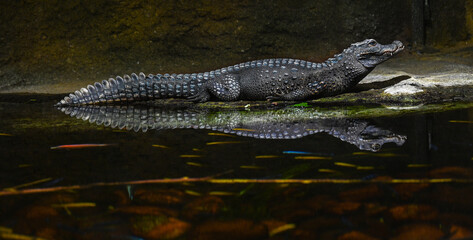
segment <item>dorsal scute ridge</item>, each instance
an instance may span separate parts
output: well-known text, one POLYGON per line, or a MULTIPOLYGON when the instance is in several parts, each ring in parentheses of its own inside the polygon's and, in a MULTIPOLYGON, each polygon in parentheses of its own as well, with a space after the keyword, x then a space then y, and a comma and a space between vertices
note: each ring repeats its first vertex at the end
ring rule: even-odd
POLYGON ((349 52, 349 48, 321 63, 314 63, 300 59, 284 58, 272 58, 257 60, 253 60, 206 72, 185 74, 168 73, 160 74, 152 74, 146 75, 142 72, 129 74, 131 75, 118 76, 104 80, 100 83, 97 82, 71 94, 61 103, 76 104, 81 104, 89 102, 95 102, 116 100, 129 97, 129 95, 125 95, 126 92, 133 88, 144 89, 151 91, 151 87, 155 84, 171 84, 170 87, 174 87, 181 88, 179 82, 186 81, 196 81, 190 85, 196 84, 200 87, 204 83, 221 75, 235 73, 247 69, 263 67, 276 68, 283 68, 287 67, 304 68, 314 70, 330 67, 342 59, 345 53, 349 52), (119 92, 124 92, 124 94, 119 94, 119 92))

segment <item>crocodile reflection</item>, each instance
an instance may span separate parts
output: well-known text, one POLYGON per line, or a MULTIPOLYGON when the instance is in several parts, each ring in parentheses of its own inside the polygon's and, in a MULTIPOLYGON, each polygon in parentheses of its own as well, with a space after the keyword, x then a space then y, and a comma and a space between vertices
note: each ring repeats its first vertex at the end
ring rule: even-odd
POLYGON ((150 129, 170 129, 183 128, 206 129, 247 137, 266 139, 294 139, 317 133, 324 132, 356 146, 361 150, 378 151, 386 143, 394 143, 400 146, 405 142, 406 136, 396 134, 388 130, 372 125, 367 121, 359 119, 341 118, 320 118, 298 114, 299 109, 295 109, 272 111, 233 111, 213 112, 201 109, 197 110, 189 109, 170 109, 139 105, 98 106, 94 105, 77 106, 59 107, 61 111, 73 117, 108 127, 146 132, 150 129))

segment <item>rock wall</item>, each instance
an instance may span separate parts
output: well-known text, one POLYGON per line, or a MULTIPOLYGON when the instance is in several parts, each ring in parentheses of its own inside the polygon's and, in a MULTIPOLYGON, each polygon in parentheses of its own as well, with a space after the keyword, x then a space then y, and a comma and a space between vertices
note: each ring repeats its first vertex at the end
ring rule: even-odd
POLYGON ((451 0, 447 1, 439 0, 428 0, 429 5, 426 11, 426 44, 429 45, 438 47, 455 45, 459 41, 465 41, 472 37, 473 30, 472 26, 468 26, 468 16, 471 20, 473 9, 472 1, 458 0, 451 0))
MULTIPOLYGON (((6 91, 27 86, 57 84, 55 92, 71 91, 74 86, 132 72, 156 73, 161 72, 189 72, 204 71, 249 60, 270 57, 289 57, 320 61, 338 52, 353 42, 368 38, 375 38, 383 43, 398 39, 406 43, 410 43, 411 29, 410 15, 411 0, 388 0, 384 1, 362 0, 358 1, 344 0, 327 1, 323 0, 308 1, 294 0, 260 1, 249 0, 231 1, 192 0, 172 1, 159 0, 151 1, 86 0, 82 1, 37 0, 0 0, 0 44, 5 47, 0 47, 0 90, 6 91)), ((436 46, 450 45, 471 37, 466 19, 469 15, 464 11, 467 5, 471 7, 471 0, 431 0, 431 24, 427 31, 427 43, 436 46)))

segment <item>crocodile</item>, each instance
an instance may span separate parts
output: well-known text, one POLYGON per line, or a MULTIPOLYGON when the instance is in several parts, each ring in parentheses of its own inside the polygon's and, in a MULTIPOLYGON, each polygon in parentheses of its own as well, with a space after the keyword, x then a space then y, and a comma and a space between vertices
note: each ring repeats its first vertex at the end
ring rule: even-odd
POLYGON ((379 64, 387 60, 404 49, 404 45, 399 41, 395 40, 390 44, 383 45, 371 38, 360 42, 354 43, 340 53, 322 63, 315 63, 303 60, 282 58, 250 61, 208 72, 188 74, 151 74, 147 76, 143 73, 120 76, 89 85, 68 95, 58 102, 57 106, 143 101, 165 98, 186 98, 194 102, 205 102, 210 100, 225 101, 250 100, 281 100, 296 101, 337 95, 350 90, 379 64))
POLYGON ((78 106, 62 106, 58 109, 66 114, 95 124, 113 128, 125 129, 137 132, 142 131, 166 129, 204 129, 251 138, 262 139, 296 139, 318 133, 326 133, 356 146, 360 149, 374 152, 379 151, 385 143, 394 143, 399 146, 404 144, 407 137, 382 128, 362 119, 338 117, 321 118, 312 116, 306 117, 302 109, 285 109, 273 111, 226 111, 212 112, 205 109, 191 109, 185 108, 174 109, 167 107, 157 107, 146 105, 82 105, 78 106))

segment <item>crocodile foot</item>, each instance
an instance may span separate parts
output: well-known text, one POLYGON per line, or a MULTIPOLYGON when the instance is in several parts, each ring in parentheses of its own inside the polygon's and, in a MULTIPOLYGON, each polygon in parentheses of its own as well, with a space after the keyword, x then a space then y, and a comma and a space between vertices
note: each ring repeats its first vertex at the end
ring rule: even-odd
POLYGON ((196 94, 189 97, 187 99, 193 102, 200 102, 200 103, 209 101, 210 100, 210 96, 208 92, 206 91, 201 91, 196 94))

